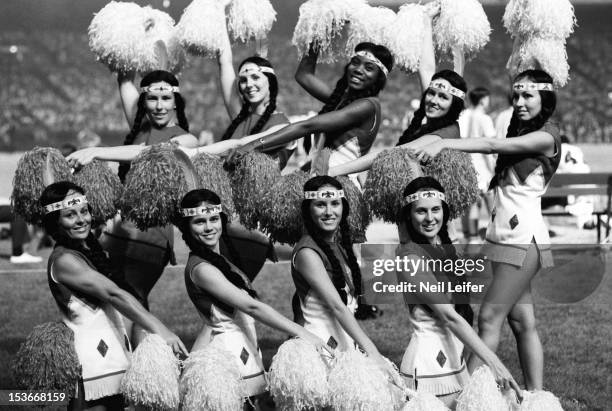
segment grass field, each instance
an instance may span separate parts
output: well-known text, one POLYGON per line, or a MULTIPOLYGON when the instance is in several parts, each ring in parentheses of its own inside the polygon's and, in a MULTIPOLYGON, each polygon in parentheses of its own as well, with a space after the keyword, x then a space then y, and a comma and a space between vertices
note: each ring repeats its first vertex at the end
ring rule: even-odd
MULTIPOLYGON (((538 306, 537 313, 540 334, 545 352, 545 387, 561 397, 565 408, 569 410, 609 410, 612 400, 610 371, 612 367, 612 305, 609 297, 612 291, 612 280, 609 272, 594 294, 580 303, 564 305, 541 302, 538 306)), ((3 285, 0 289, 0 311, 2 315, 0 326, 0 389, 14 388, 7 371, 9 362, 21 342, 36 324, 57 319, 58 311, 48 289, 46 276, 40 269, 31 272, 7 274, 2 275, 3 285)), ((190 347, 202 324, 186 294, 181 267, 169 267, 153 291, 151 299, 152 312, 173 329, 190 347)), ((400 306, 385 306, 383 317, 375 321, 367 321, 362 323, 366 331, 372 338, 382 353, 396 363, 400 362, 410 332, 405 316, 405 309, 400 306)), ((262 299, 290 317, 290 300, 293 292, 288 263, 268 264, 256 280, 255 285, 262 299)), ((260 325, 259 330, 260 344, 267 365, 277 348, 285 340, 286 335, 260 325)), ((517 379, 521 380, 513 340, 506 326, 500 350, 500 357, 510 368, 517 379)))

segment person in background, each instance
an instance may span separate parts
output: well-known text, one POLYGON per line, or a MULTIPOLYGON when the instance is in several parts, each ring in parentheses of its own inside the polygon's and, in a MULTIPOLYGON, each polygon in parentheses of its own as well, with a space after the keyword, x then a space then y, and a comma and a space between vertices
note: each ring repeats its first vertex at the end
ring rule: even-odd
POLYGON ((512 95, 509 94, 507 97, 507 101, 508 107, 501 111, 497 116, 495 122, 495 127, 497 135, 497 138, 506 138, 509 125, 512 117, 513 109, 512 95))
MULTIPOLYGON (((468 243, 480 243, 479 230, 479 219, 483 202, 486 207, 487 213, 490 214, 492 209, 494 199, 493 192, 488 191, 488 186, 494 173, 495 165, 495 156, 489 156, 478 153, 472 153, 471 156, 474 167, 477 173, 478 186, 480 193, 480 199, 472 205, 468 213, 462 217, 462 222, 464 237, 468 243)), ((461 138, 495 138, 497 134, 493 121, 487 113, 490 105, 490 94, 489 90, 483 87, 476 87, 468 93, 468 96, 471 106, 462 112, 458 121, 460 130, 461 138)))

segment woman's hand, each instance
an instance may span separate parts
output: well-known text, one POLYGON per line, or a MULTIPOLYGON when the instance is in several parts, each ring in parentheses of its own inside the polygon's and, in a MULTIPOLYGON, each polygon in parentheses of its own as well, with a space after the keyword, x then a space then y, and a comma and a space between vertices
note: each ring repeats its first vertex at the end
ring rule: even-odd
POLYGON ((168 328, 164 326, 157 332, 172 349, 175 354, 180 354, 186 357, 189 353, 185 346, 178 336, 168 329, 168 328))
POLYGON ((306 330, 298 336, 316 347, 317 352, 324 356, 330 357, 334 357, 334 350, 327 345, 323 340, 314 334, 306 330))
POLYGON ((444 140, 439 140, 425 146, 419 148, 409 149, 416 157, 419 162, 423 163, 428 163, 439 154, 444 147, 444 140))
POLYGON ((520 403, 523 398, 522 391, 508 370, 498 358, 495 358, 487 364, 489 367, 495 379, 501 390, 505 391, 510 389, 514 390, 520 403))
POLYGON ((94 161, 102 148, 94 147, 89 147, 76 151, 69 155, 66 159, 72 168, 79 169, 84 166, 94 161))
POLYGON ((401 377, 395 366, 387 359, 378 353, 377 355, 373 356, 372 357, 376 363, 379 368, 386 374, 388 381, 399 387, 404 387, 404 382, 401 377))

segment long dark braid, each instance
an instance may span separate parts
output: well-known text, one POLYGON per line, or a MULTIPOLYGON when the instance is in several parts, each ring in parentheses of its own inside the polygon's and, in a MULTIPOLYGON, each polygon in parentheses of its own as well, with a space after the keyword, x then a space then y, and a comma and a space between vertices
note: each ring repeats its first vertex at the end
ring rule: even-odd
MULTIPOLYGON (((142 130, 143 124, 146 117, 146 110, 145 105, 146 93, 144 92, 139 95, 137 106, 137 111, 135 116, 133 125, 129 133, 125 137, 123 145, 132 145, 136 137, 142 130)), ((146 87, 157 82, 165 82, 173 86, 179 86, 178 80, 173 74, 162 70, 157 70, 149 73, 140 81, 140 87, 146 87)), ((189 124, 185 114, 185 108, 186 104, 180 93, 174 92, 176 111, 176 117, 179 127, 189 133, 189 124)), ((126 175, 130 168, 130 163, 122 163, 119 167, 118 172, 119 177, 123 183, 126 175)))
MULTIPOLYGON (((277 109, 278 81, 276 75, 271 73, 261 72, 267 77, 269 86, 269 101, 263 114, 252 128, 248 131, 249 135, 256 134, 262 131, 272 115, 277 109)), ((234 118, 224 133, 221 139, 223 141, 231 138, 239 125, 246 120, 251 112, 251 105, 245 100, 238 115, 234 118)), ((272 68, 272 66, 268 60, 258 56, 253 56, 246 59, 240 64, 239 69, 247 63, 252 63, 260 66, 272 68)))
POLYGON ((355 290, 355 296, 360 296, 362 293, 362 278, 359 264, 353 250, 353 242, 350 234, 350 230, 347 219, 343 219, 340 224, 341 241, 344 249, 347 254, 348 260, 347 262, 351 271, 353 285, 355 290))

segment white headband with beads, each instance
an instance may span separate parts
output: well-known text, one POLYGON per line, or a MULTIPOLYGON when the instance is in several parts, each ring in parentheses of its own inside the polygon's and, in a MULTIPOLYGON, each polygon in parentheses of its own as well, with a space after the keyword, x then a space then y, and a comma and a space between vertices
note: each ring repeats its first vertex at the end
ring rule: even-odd
MULTIPOLYGON (((248 67, 244 67, 239 71, 238 75, 247 75, 252 72, 260 72, 267 73, 275 75, 275 72, 273 68, 265 66, 262 66, 256 65, 256 68, 247 66, 248 67)), ((254 64, 256 63, 252 63, 250 64, 254 64)))
POLYGON ((176 93, 179 93, 179 87, 177 86, 171 86, 170 84, 163 82, 161 85, 153 86, 152 85, 140 88, 141 92, 147 92, 156 91, 163 92, 168 91, 176 93))
POLYGON ((456 88, 451 85, 437 79, 432 81, 431 81, 428 87, 432 89, 439 90, 450 93, 452 95, 463 100, 465 97, 465 92, 456 88))
POLYGON ((373 63, 384 73, 385 77, 388 76, 389 71, 385 65, 373 54, 370 52, 365 50, 361 50, 361 51, 356 52, 354 56, 358 56, 363 57, 369 60, 373 63))
POLYGON ((522 82, 518 82, 513 84, 513 90, 518 91, 554 91, 553 84, 549 83, 544 83, 522 82))
POLYGON ((438 191, 420 191, 409 195, 405 197, 405 203, 408 204, 422 199, 431 198, 437 198, 444 202, 446 202, 445 194, 438 191))
POLYGON ((344 190, 324 190, 320 191, 304 191, 304 199, 308 200, 311 199, 337 199, 345 197, 344 190))
POLYGON ((180 209, 180 213, 182 217, 202 216, 207 217, 219 214, 223 211, 221 205, 214 205, 210 206, 203 206, 191 208, 184 208, 180 209))
POLYGON ((70 196, 61 201, 57 202, 44 206, 45 214, 48 214, 52 212, 79 206, 82 205, 88 204, 87 198, 83 195, 78 195, 70 196))

